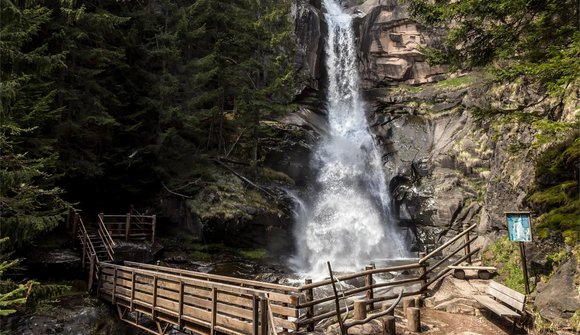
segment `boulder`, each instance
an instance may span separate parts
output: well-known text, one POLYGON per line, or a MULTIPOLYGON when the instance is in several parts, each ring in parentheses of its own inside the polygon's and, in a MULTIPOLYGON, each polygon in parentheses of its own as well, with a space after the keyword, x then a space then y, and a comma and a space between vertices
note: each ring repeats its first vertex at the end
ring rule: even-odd
POLYGON ((52 309, 46 308, 31 315, 8 317, 6 324, 2 323, 2 329, 7 331, 11 334, 30 335, 43 335, 47 334, 62 335, 118 335, 125 334, 129 335, 138 334, 137 330, 123 323, 108 305, 106 305, 92 298, 86 297, 77 296, 64 298, 52 309))
POLYGON ((486 281, 477 279, 467 280, 457 279, 451 276, 446 276, 442 280, 434 290, 434 294, 425 300, 426 307, 451 313, 474 315, 478 315, 480 305, 476 301, 472 299, 472 295, 484 294, 487 286, 486 281))
MULTIPOLYGON (((382 319, 376 319, 362 325, 353 326, 348 329, 348 334, 353 335, 380 335, 384 334, 384 324, 382 319)), ((341 335, 339 324, 335 324, 327 328, 325 334, 332 335, 341 335)), ((353 321, 349 319, 348 321, 353 321)))
POLYGON ((571 255, 570 259, 560 266, 547 283, 539 283, 537 289, 537 293, 534 304, 538 309, 541 316, 551 321, 559 326, 566 326, 569 319, 573 316, 576 311, 580 310, 580 265, 575 257, 571 255))

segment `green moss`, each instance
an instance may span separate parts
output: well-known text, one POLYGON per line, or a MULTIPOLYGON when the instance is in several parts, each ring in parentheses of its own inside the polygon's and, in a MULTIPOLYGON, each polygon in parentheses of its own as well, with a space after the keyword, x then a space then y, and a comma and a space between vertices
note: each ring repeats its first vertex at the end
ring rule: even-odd
POLYGON ((572 246, 580 241, 580 190, 579 177, 576 172, 576 164, 580 159, 580 132, 575 132, 566 140, 553 146, 540 155, 536 164, 535 186, 528 198, 530 204, 540 215, 537 221, 538 235, 541 239, 556 234, 560 234, 568 245, 572 246))
MULTIPOLYGON (((561 141, 573 130, 578 128, 580 122, 569 123, 571 122, 563 122, 553 121, 546 118, 539 118, 531 123, 536 132, 533 144, 536 147, 547 144, 556 142, 561 141)), ((578 155, 579 148, 576 148, 576 155, 578 155)))
POLYGON ((437 87, 449 88, 450 87, 457 87, 468 86, 474 83, 479 79, 481 79, 477 76, 472 74, 468 74, 470 75, 459 76, 451 78, 446 79, 438 82, 434 85, 437 87))
POLYGON ((569 322, 572 329, 577 332, 580 332, 580 310, 576 310, 573 316, 571 317, 569 322))
POLYGON ((521 261, 518 244, 509 240, 508 236, 503 236, 494 243, 489 245, 484 252, 482 256, 482 263, 487 266, 494 266, 498 268, 498 281, 511 288, 524 294, 525 290, 523 275, 523 272, 520 265, 521 261))
POLYGON ((550 206, 559 206, 565 204, 568 200, 570 192, 574 190, 578 186, 577 182, 573 181, 568 181, 561 184, 551 187, 546 190, 534 193, 533 195, 529 197, 530 201, 537 205, 550 206))
POLYGON ((285 183, 291 185, 295 185, 295 181, 285 173, 268 168, 264 168, 260 170, 262 177, 263 177, 271 181, 277 181, 285 183))
POLYGON ((239 178, 228 172, 216 170, 212 172, 212 182, 208 182, 202 191, 197 194, 195 198, 189 201, 188 204, 200 217, 202 221, 206 221, 210 219, 217 218, 221 220, 226 220, 242 218, 243 219, 251 219, 251 216, 244 210, 249 207, 257 208, 269 211, 279 211, 275 204, 268 200, 259 192, 252 188, 248 188, 239 178))
POLYGON ((250 259, 258 260, 259 259, 264 259, 269 257, 269 253, 264 249, 250 249, 248 250, 240 250, 240 254, 244 257, 250 259))
POLYGON ((550 269, 551 269, 549 274, 545 275, 541 275, 541 281, 544 282, 548 282, 550 278, 559 266, 560 265, 567 259, 567 253, 565 249, 563 249, 559 251, 551 254, 547 254, 544 258, 546 262, 546 267, 550 269))

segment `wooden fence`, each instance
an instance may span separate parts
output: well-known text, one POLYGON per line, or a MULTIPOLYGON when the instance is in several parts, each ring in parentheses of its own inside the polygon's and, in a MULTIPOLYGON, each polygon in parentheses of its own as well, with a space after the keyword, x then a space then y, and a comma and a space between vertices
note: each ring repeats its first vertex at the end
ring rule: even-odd
POLYGON ((148 241, 155 242, 156 232, 156 215, 136 215, 129 213, 122 215, 106 215, 100 212, 99 217, 100 223, 104 226, 109 233, 112 239, 121 239, 127 241, 148 241))
POLYGON ((333 282, 329 279, 316 282, 307 279, 299 286, 281 285, 133 262, 118 264, 107 262, 114 259, 114 238, 130 239, 135 234, 142 234, 141 229, 151 229, 150 239, 154 240, 155 216, 121 215, 99 215, 98 235, 107 252, 107 259, 99 259, 92 241, 80 215, 74 214, 76 234, 83 247, 83 265, 90 259, 90 286, 94 278, 98 280, 98 294, 115 305, 122 320, 153 334, 164 334, 171 328, 206 334, 221 333, 235 335, 246 334, 265 335, 314 330, 316 323, 354 309, 354 301, 363 298, 368 310, 374 310, 378 303, 406 296, 424 294, 429 287, 450 271, 446 264, 462 250, 463 256, 451 263, 456 265, 464 261, 470 262, 472 256, 480 250, 471 250, 471 244, 475 239, 468 235, 476 226, 464 227, 464 231, 428 254, 420 254, 419 259, 411 264, 381 268, 367 266, 363 271, 334 277, 335 282, 355 281, 365 285, 349 286, 341 291, 338 298, 342 301, 338 310, 328 307, 336 298, 331 288, 333 282), (407 286, 404 292, 377 295, 379 289, 407 286), (457 247, 432 265, 428 263, 453 245, 457 247), (390 280, 376 280, 382 277, 403 271, 408 274, 390 280), (146 317, 153 322, 143 323, 141 317, 146 317))
MULTIPOLYGON (((298 330, 296 323, 288 318, 296 318, 298 314, 297 302, 299 298, 294 294, 285 294, 248 287, 240 280, 240 285, 230 285, 209 280, 199 279, 189 276, 187 271, 171 273, 145 269, 145 265, 137 267, 134 262, 129 266, 106 263, 102 265, 98 291, 101 297, 118 306, 119 316, 126 322, 155 334, 163 334, 166 327, 173 327, 183 330, 213 334, 217 332, 234 335, 243 334, 275 334, 280 330, 298 330), (130 312, 137 312, 150 318, 156 323, 156 330, 139 323, 139 318, 129 318, 130 312)), ((257 282, 247 281, 249 287, 257 282)))

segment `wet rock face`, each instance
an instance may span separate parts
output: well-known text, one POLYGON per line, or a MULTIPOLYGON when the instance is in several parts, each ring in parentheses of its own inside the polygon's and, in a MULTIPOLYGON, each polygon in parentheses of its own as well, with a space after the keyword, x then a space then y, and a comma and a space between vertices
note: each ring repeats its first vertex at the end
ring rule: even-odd
POLYGON ((293 10, 295 25, 295 31, 296 49, 294 61, 294 66, 298 74, 298 88, 300 93, 308 87, 315 89, 319 89, 319 82, 321 67, 321 57, 323 53, 323 41, 324 27, 322 22, 323 18, 320 1, 312 0, 297 0, 294 5, 293 10))
MULTIPOLYGON (((387 88, 377 87, 365 91, 369 107, 369 118, 371 127, 384 151, 383 161, 385 170, 392 178, 389 186, 393 197, 393 209, 400 223, 413 229, 422 245, 439 244, 462 230, 464 225, 478 224, 478 232, 481 237, 490 238, 505 230, 505 211, 524 210, 526 197, 534 179, 535 160, 541 148, 536 142, 537 129, 529 122, 525 122, 525 115, 557 115, 561 119, 568 117, 570 106, 559 106, 557 99, 547 98, 541 89, 525 83, 501 85, 494 85, 478 74, 468 74, 463 76, 453 77, 437 83, 411 87, 407 86, 387 88), (521 113, 519 117, 514 117, 514 113, 521 113)), ((483 240, 477 243, 487 243, 483 240)))

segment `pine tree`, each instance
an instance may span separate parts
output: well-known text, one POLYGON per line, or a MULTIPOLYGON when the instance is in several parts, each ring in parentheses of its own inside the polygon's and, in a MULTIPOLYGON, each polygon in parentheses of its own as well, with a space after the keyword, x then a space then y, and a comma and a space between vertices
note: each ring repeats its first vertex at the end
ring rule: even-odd
MULTIPOLYGON (((54 18, 47 27, 48 43, 52 49, 66 54, 66 67, 54 81, 57 91, 56 106, 62 109, 61 118, 57 127, 60 162, 59 170, 64 174, 61 183, 73 199, 87 199, 87 190, 106 192, 100 188, 108 186, 103 181, 111 164, 114 153, 119 150, 112 145, 116 134, 119 130, 118 113, 124 112, 125 102, 120 99, 125 90, 124 79, 120 76, 126 68, 125 57, 124 38, 120 28, 130 19, 113 14, 102 4, 79 0, 61 0, 52 4, 54 18)), ((113 9, 118 10, 115 3, 112 3, 113 9)))
POLYGON ((442 1, 410 0, 411 10, 414 17, 431 27, 439 26, 449 28, 443 48, 428 50, 432 62, 449 63, 457 67, 466 68, 491 65, 500 78, 511 80, 519 76, 526 75, 536 79, 554 92, 559 92, 567 85, 577 80, 580 72, 580 4, 575 0, 524 1, 518 0, 505 0, 493 1, 481 0, 459 1, 442 1))
POLYGON ((54 228, 62 217, 66 205, 60 197, 62 191, 54 186, 55 182, 54 174, 57 157, 54 153, 55 145, 53 129, 61 110, 52 108, 52 103, 55 93, 51 86, 51 78, 54 72, 63 67, 63 54, 49 54, 47 45, 40 42, 39 35, 42 27, 51 20, 51 11, 47 8, 30 1, 16 1, 14 2, 2 2, 1 14, 0 83, 0 202, 2 210, 0 214, 0 237, 10 237, 11 244, 20 245, 29 241, 42 232, 54 228))

